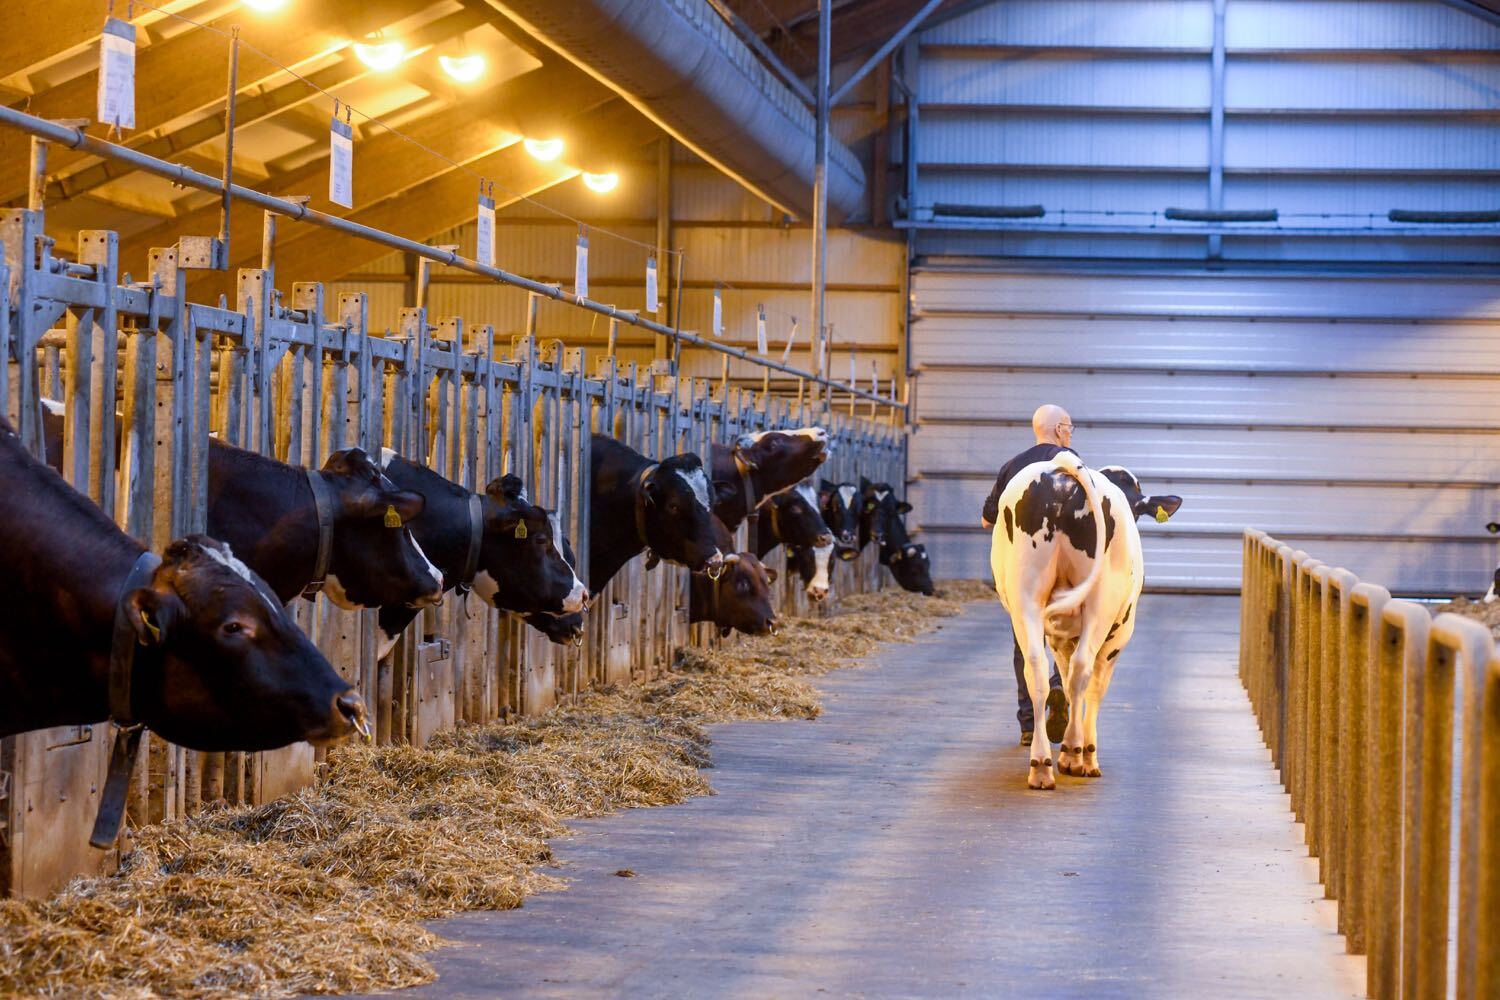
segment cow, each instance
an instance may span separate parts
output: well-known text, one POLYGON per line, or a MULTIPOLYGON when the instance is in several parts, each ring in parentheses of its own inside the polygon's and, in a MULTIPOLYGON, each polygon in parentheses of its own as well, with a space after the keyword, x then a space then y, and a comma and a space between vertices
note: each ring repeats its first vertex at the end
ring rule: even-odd
MULTIPOLYGON (((1500 590, 1500 568, 1497 568, 1493 575, 1490 587, 1483 599, 1483 603, 1494 603, 1497 599, 1497 590, 1500 590)), ((1486 524, 1486 530, 1492 534, 1500 534, 1500 522, 1491 521, 1486 524)))
POLYGON ((756 547, 756 556, 762 560, 781 543, 787 545, 787 566, 796 568, 808 596, 816 602, 826 599, 830 587, 829 572, 830 558, 835 547, 833 535, 818 511, 818 498, 808 483, 804 482, 787 491, 768 498, 760 505, 763 512, 756 547))
POLYGON ((710 622, 717 627, 721 636, 726 636, 733 630, 752 635, 775 634, 778 627, 770 589, 777 577, 776 570, 764 566, 756 556, 748 552, 730 554, 724 557, 723 571, 716 579, 705 573, 693 573, 690 578, 689 622, 710 622))
POLYGON ((857 501, 858 489, 854 483, 835 483, 823 478, 820 482, 818 494, 820 514, 833 533, 835 542, 835 553, 841 561, 851 561, 858 557, 860 549, 858 539, 860 526, 860 506, 857 501))
POLYGON ((930 596, 935 596, 935 588, 931 577, 929 560, 925 545, 908 542, 894 543, 888 537, 881 549, 880 561, 891 571, 893 577, 902 589, 930 596))
MULTIPOLYGON (((529 613, 522 616, 526 624, 545 635, 555 644, 581 646, 584 638, 584 623, 583 612, 563 613, 565 614, 529 613)), ((577 561, 576 556, 565 534, 561 539, 564 558, 569 567, 576 571, 577 561)))
MULTIPOLYGON (((425 466, 407 460, 390 449, 381 450, 381 471, 399 489, 423 496, 424 509, 408 524, 414 539, 434 563, 449 588, 462 587, 493 607, 522 614, 571 614, 583 611, 589 594, 563 553, 561 532, 556 515, 528 503, 521 478, 509 474, 491 481, 481 495, 471 492, 425 466)), ((406 605, 385 605, 378 618, 384 638, 383 649, 387 649, 419 612, 406 605)))
POLYGON ((0 736, 55 726, 90 725, 112 717, 122 723, 141 723, 175 744, 207 752, 268 750, 302 740, 324 744, 367 729, 365 704, 292 621, 260 578, 221 541, 197 534, 170 542, 157 563, 96 506, 23 448, 11 425, 0 418, 0 488, 7 501, 6 517, 0 520, 0 548, 7 556, 6 572, 0 575, 0 600, 7 611, 0 619, 0 736))
POLYGON ((707 570, 717 575, 724 557, 717 543, 710 482, 698 455, 686 452, 654 463, 625 444, 597 432, 591 439, 589 567, 588 587, 597 594, 631 558, 648 549, 647 569, 661 559, 686 566, 691 571, 707 570))
POLYGON ((316 473, 215 440, 209 442, 207 533, 229 543, 240 557, 267 581, 283 603, 311 588, 321 588, 335 605, 347 609, 393 605, 419 608, 438 603, 444 590, 444 579, 416 542, 408 526, 425 508, 422 494, 397 488, 363 449, 352 448, 334 452, 316 473))
MULTIPOLYGON (((1088 470, 1072 452, 1063 452, 1050 460, 1029 465, 1012 479, 1000 498, 1000 515, 992 533, 991 566, 999 599, 1008 612, 1024 658, 1027 688, 1034 704, 1044 704, 1049 689, 1047 652, 1049 645, 1061 672, 1071 712, 1057 763, 1061 772, 1084 777, 1099 777, 1097 722, 1116 661, 1134 632, 1136 608, 1143 585, 1143 563, 1136 519, 1147 512, 1164 521, 1181 506, 1179 496, 1145 496, 1136 477, 1121 467, 1088 470)), ((1028 787, 1045 790, 1056 787, 1048 740, 1032 740, 1028 787)))
POLYGON ((768 497, 783 492, 811 475, 832 453, 831 443, 826 429, 814 426, 790 430, 773 430, 740 435, 732 446, 713 444, 710 453, 710 465, 714 488, 713 511, 732 533, 768 497))
POLYGON ((862 476, 860 482, 859 546, 861 550, 873 540, 879 547, 912 508, 909 503, 897 499, 889 483, 874 483, 862 476))

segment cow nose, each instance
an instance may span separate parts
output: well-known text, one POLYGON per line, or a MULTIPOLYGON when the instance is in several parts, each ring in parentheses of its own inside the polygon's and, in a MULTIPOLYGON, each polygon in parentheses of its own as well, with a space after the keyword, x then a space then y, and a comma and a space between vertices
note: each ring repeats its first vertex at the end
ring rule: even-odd
POLYGON ((820 548, 828 546, 833 544, 834 540, 830 533, 823 533, 818 536, 815 542, 815 547, 820 548))
POLYGON ((827 597, 827 587, 817 587, 809 586, 808 593, 811 599, 816 602, 821 602, 827 597))
POLYGON ((590 595, 580 581, 575 583, 574 589, 570 593, 563 601, 563 613, 570 614, 582 611, 588 606, 590 595))
POLYGON ((712 572, 716 579, 719 572, 722 568, 724 560, 723 554, 716 548, 713 554, 707 561, 706 566, 708 570, 712 572))
POLYGON ((335 697, 332 708, 331 730, 339 736, 347 735, 351 732, 358 732, 364 739, 369 740, 371 735, 366 713, 366 706, 361 696, 352 690, 348 690, 335 697))

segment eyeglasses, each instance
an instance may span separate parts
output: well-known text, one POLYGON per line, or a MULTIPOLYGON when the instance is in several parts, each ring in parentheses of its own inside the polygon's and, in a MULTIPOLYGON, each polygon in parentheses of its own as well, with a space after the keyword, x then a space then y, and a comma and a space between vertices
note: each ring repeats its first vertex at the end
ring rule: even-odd
POLYGON ((1070 423, 1057 424, 1057 430, 1070 432, 1074 429, 1074 425, 1070 423))

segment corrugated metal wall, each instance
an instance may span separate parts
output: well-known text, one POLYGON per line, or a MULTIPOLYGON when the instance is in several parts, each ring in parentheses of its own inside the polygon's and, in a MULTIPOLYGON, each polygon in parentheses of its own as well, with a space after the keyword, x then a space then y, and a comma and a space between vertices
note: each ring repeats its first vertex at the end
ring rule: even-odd
POLYGON ((917 254, 1204 259, 1211 250, 1199 224, 1166 221, 1165 208, 1213 209, 1216 178, 1222 182, 1222 209, 1278 209, 1280 222, 1237 225, 1213 252, 1228 260, 1500 261, 1500 228, 1426 237, 1398 235, 1389 210, 1495 210, 1500 158, 1500 28, 1435 0, 1226 0, 1222 76, 1214 74, 1214 0, 1008 0, 985 5, 924 30, 904 58, 918 95, 917 185, 909 215, 930 226, 937 203, 1045 207, 1045 219, 974 228, 921 229, 917 254), (1212 127, 1216 95, 1224 108, 1222 133, 1212 127))
POLYGON ((1000 464, 1030 444, 1029 415, 1042 402, 1060 403, 1075 417, 1075 446, 1091 465, 1123 464, 1137 472, 1150 492, 1180 494, 1186 502, 1169 524, 1143 523, 1148 586, 1234 589, 1239 582, 1240 532, 1249 524, 1403 593, 1480 593, 1486 588, 1496 553, 1482 526, 1493 517, 1500 478, 1500 284, 1492 279, 1421 276, 1399 281, 1387 275, 948 269, 913 274, 912 355, 917 368, 920 430, 913 439, 914 504, 936 571, 944 577, 978 577, 988 572, 989 536, 978 526, 980 507, 1000 464))

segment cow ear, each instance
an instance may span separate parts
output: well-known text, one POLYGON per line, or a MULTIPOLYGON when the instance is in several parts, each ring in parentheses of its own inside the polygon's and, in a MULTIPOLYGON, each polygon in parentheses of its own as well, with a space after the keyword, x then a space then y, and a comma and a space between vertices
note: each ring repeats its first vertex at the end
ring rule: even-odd
POLYGON ((360 503, 360 512, 367 517, 378 517, 384 519, 387 527, 396 527, 394 520, 399 519, 400 525, 405 525, 422 513, 425 508, 425 498, 423 494, 412 491, 389 491, 369 496, 360 503))
POLYGON ((862 493, 871 489, 873 485, 869 479, 862 474, 859 481, 860 490, 862 493))
POLYGON ((498 503, 513 502, 524 498, 525 494, 523 479, 513 474, 507 474, 489 482, 485 488, 485 493, 498 503))
POLYGON ((820 480, 818 489, 820 497, 832 494, 836 489, 836 484, 824 478, 820 480))
POLYGON ((772 567, 765 567, 765 571, 767 575, 769 582, 774 583, 778 577, 778 571, 772 567))
POLYGON ((160 591, 149 587, 135 590, 125 600, 125 612, 140 644, 144 646, 159 647, 165 643, 173 627, 181 618, 185 610, 180 599, 173 591, 160 591))
POLYGON ((724 480, 713 480, 714 494, 714 505, 732 501, 742 488, 738 485, 724 480))
POLYGON ((899 501, 896 508, 898 513, 903 514, 908 513, 913 509, 910 503, 903 501, 899 501))
POLYGON ((1182 498, 1174 495, 1157 495, 1147 497, 1142 500, 1137 516, 1144 514, 1152 516, 1159 522, 1164 522, 1177 512, 1182 503, 1182 498))

